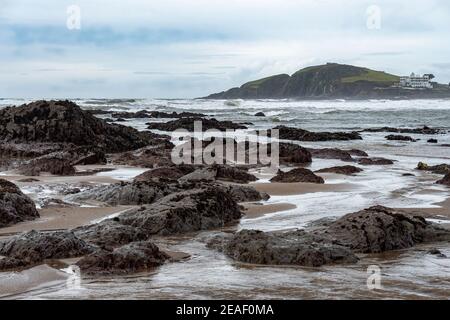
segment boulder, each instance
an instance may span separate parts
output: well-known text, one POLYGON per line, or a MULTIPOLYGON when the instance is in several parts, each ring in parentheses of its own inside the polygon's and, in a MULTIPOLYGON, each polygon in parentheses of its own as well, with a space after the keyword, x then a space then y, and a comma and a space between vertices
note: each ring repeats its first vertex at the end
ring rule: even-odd
POLYGON ((6 227, 24 221, 32 220, 39 218, 39 214, 33 201, 27 196, 13 183, 3 179, 0 179, 0 228, 6 227))
POLYGON ((358 160, 358 163, 362 165, 392 165, 394 162, 392 160, 383 158, 362 158, 358 160))
POLYGON ((144 271, 161 265, 171 257, 159 250, 157 246, 151 242, 134 242, 112 250, 99 250, 83 258, 76 263, 84 274, 99 274, 103 275, 116 274, 126 274, 144 271))
POLYGON ((339 166, 321 169, 316 171, 318 173, 333 173, 347 175, 353 175, 359 173, 363 171, 363 169, 353 166, 347 165, 349 166, 339 166))
POLYGON ((442 132, 440 129, 436 129, 428 127, 429 126, 423 126, 425 127, 417 128, 395 128, 391 127, 373 128, 365 129, 362 131, 369 132, 384 132, 410 134, 423 134, 427 135, 438 134, 442 132))
POLYGON ((11 265, 17 265, 28 266, 38 264, 48 259, 62 259, 82 256, 93 252, 93 247, 75 236, 74 233, 66 231, 48 232, 38 232, 33 230, 29 232, 18 235, 0 243, 0 255, 4 256, 9 260, 11 265))
POLYGON ((150 113, 150 118, 201 118, 206 117, 206 115, 201 113, 185 112, 178 113, 176 112, 169 113, 165 112, 157 111, 153 111, 151 112, 150 113))
POLYGON ((296 168, 287 172, 279 171, 277 175, 270 180, 272 182, 290 183, 294 183, 301 182, 308 183, 325 184, 324 179, 316 175, 310 170, 303 168, 296 168))
POLYGON ((277 129, 279 132, 279 137, 280 139, 300 141, 328 141, 351 140, 363 140, 359 133, 355 132, 346 133, 342 132, 312 132, 305 130, 296 128, 292 128, 284 126, 278 126, 273 129, 277 129))
POLYGON ((317 149, 308 148, 313 158, 328 159, 337 159, 343 161, 353 161, 352 155, 349 152, 335 148, 331 148, 317 149))
POLYGON ((246 183, 252 182, 257 180, 257 178, 253 175, 249 173, 244 169, 243 169, 236 167, 225 165, 217 165, 213 166, 217 169, 217 172, 215 178, 219 180, 245 184, 246 183))
POLYGON ((440 184, 445 185, 450 187, 450 173, 448 173, 444 178, 438 181, 437 180, 437 184, 440 184))
POLYGON ((260 117, 265 117, 266 115, 262 112, 258 112, 253 116, 260 117))
POLYGON ((216 238, 209 241, 208 246, 222 251, 231 258, 238 261, 246 263, 269 265, 293 265, 313 267, 318 267, 326 264, 339 263, 355 263, 359 260, 349 249, 342 246, 330 243, 323 243, 322 239, 302 230, 298 230, 285 232, 264 232, 256 230, 242 230, 233 235, 220 238, 216 238))
POLYGON ((431 143, 436 144, 438 143, 438 140, 436 139, 431 139, 427 140, 427 143, 431 143))
POLYGON ((443 175, 450 173, 450 165, 446 164, 442 164, 438 165, 430 166, 428 164, 421 162, 419 162, 416 169, 422 171, 428 171, 437 174, 445 174, 443 175))
POLYGON ((148 129, 158 130, 165 131, 174 131, 180 129, 184 129, 190 132, 194 132, 194 122, 199 121, 202 125, 202 131, 213 129, 221 131, 243 129, 247 129, 247 127, 241 124, 234 123, 230 121, 219 121, 213 118, 209 119, 197 117, 191 118, 182 118, 164 123, 148 123, 148 129))
POLYGON ((168 235, 198 231, 219 228, 235 222, 243 215, 237 203, 230 194, 218 188, 210 187, 207 188, 175 193, 163 198, 152 204, 138 209, 131 210, 119 216, 119 222, 123 224, 128 225, 142 229, 149 235, 168 235))
POLYGON ((137 149, 153 143, 153 136, 148 133, 138 131, 132 128, 108 123, 83 110, 73 102, 67 101, 55 101, 37 101, 17 107, 9 107, 0 110, 0 139, 6 142, 25 143, 37 142, 42 143, 70 143, 79 146, 92 146, 100 148, 107 152, 118 152, 137 149))
POLYGON ((387 140, 394 141, 404 141, 414 142, 418 141, 409 136, 397 135, 389 135, 385 137, 387 140))
POLYGON ((308 164, 312 162, 312 155, 307 149, 295 144, 285 143, 279 143, 279 158, 280 164, 308 164))

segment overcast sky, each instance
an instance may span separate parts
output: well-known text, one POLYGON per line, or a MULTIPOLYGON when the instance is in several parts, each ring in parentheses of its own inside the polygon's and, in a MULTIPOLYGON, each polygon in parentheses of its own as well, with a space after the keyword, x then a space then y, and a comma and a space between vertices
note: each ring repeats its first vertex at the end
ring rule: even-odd
POLYGON ((240 85, 247 81, 279 73, 292 73, 305 66, 335 62, 364 66, 400 75, 414 72, 435 74, 438 81, 448 83, 450 79, 450 0, 373 0, 125 0, 0 0, 0 97, 55 98, 121 97, 166 98, 198 97, 240 85), (80 9, 80 29, 69 29, 67 7, 77 5, 80 9))

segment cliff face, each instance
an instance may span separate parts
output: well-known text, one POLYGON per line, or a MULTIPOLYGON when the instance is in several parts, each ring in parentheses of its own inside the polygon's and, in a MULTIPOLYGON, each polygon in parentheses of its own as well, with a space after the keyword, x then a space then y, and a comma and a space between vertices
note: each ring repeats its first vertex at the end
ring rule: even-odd
POLYGON ((388 88, 399 81, 399 77, 382 72, 354 66, 331 63, 328 64, 310 67, 300 70, 291 76, 284 74, 270 77, 250 82, 245 84, 238 88, 233 88, 227 91, 211 95, 206 98, 212 99, 234 99, 238 98, 247 99, 274 98, 328 98, 367 96, 371 96, 377 90, 388 88))

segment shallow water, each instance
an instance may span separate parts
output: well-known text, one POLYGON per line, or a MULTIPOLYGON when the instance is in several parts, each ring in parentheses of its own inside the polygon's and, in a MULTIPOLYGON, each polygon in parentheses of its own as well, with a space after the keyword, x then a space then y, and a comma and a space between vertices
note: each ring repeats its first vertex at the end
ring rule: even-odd
MULTIPOLYGON (((220 253, 205 247, 204 240, 218 231, 212 231, 189 237, 171 239, 170 249, 189 253, 191 258, 183 262, 168 264, 151 272, 127 277, 91 279, 84 278, 80 288, 71 288, 64 285, 42 288, 14 297, 19 298, 105 298, 160 299, 164 298, 215 299, 239 298, 246 299, 311 299, 322 298, 345 299, 379 298, 422 299, 450 298, 450 259, 441 259, 426 253, 431 247, 440 249, 445 255, 450 256, 450 245, 445 243, 381 255, 366 256, 358 264, 346 266, 332 266, 313 268, 257 267, 233 262, 220 253), (367 268, 370 264, 380 266, 382 274, 382 289, 373 291, 367 288, 367 268)), ((322 218, 339 216, 378 204, 395 207, 415 207, 430 208, 449 197, 450 189, 434 184, 441 176, 413 170, 420 160, 431 164, 450 163, 450 148, 429 144, 425 141, 432 137, 438 139, 440 144, 450 144, 450 133, 435 136, 409 135, 422 140, 415 143, 386 141, 386 133, 362 133, 364 140, 360 141, 301 143, 305 147, 330 147, 363 149, 371 155, 397 160, 393 166, 361 166, 365 171, 355 176, 324 176, 327 184, 346 184, 352 187, 336 192, 321 192, 288 196, 273 196, 268 203, 293 203, 297 208, 252 219, 244 218, 236 228, 244 228, 266 230, 283 230, 302 227, 309 222, 322 218), (415 177, 404 177, 403 173, 414 173, 415 177)), ((312 130, 345 131, 384 126, 401 127, 417 127, 426 125, 450 130, 450 100, 380 101, 237 101, 237 106, 225 106, 224 101, 192 100, 80 100, 75 101, 84 108, 124 111, 148 110, 201 112, 219 119, 254 123, 248 130, 241 130, 240 135, 244 136, 256 128, 269 128, 281 124, 312 130), (263 118, 253 116, 259 110, 268 116, 263 118)), ((349 164, 334 160, 324 160, 316 159, 311 166, 312 171, 330 166, 349 164)), ((141 171, 124 170, 102 173, 117 179, 129 179, 141 171)), ((149 119, 129 120, 125 124, 144 130, 149 119)), ((19 104, 27 101, 0 100, 0 105, 19 104)), ((155 119, 151 121, 166 121, 166 119, 155 119)), ((43 194, 50 191, 40 190, 43 194)))

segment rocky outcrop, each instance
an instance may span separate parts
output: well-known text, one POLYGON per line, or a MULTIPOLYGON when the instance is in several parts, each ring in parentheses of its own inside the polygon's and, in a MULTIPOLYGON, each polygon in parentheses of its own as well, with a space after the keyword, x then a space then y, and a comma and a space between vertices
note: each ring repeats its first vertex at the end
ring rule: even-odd
POLYGON ((48 232, 43 232, 31 231, 19 235, 0 243, 0 255, 7 257, 0 261, 0 270, 5 269, 27 266, 38 264, 48 259, 62 259, 82 256, 93 252, 93 247, 75 236, 74 233, 66 231, 48 232))
POLYGON ((418 140, 411 138, 413 137, 408 136, 398 135, 389 135, 385 137, 387 140, 394 141, 402 141, 415 142, 418 140))
POLYGON ((436 184, 440 184, 445 185, 450 187, 450 173, 447 173, 445 177, 442 179, 436 182, 438 183, 436 184))
POLYGON ((442 132, 440 129, 431 128, 427 126, 423 126, 425 127, 417 128, 395 128, 391 127, 373 128, 365 129, 362 131, 367 132, 388 132, 392 133, 413 134, 420 134, 429 135, 438 134, 442 132))
POLYGON ((336 148, 332 148, 316 149, 308 148, 313 158, 328 159, 337 159, 343 161, 353 161, 352 155, 347 151, 338 149, 336 148))
POLYGON ((349 166, 339 166, 321 169, 316 171, 318 173, 333 173, 345 175, 353 175, 359 173, 363 171, 363 169, 353 166, 347 165, 349 166))
POLYGON ((312 155, 307 149, 295 144, 285 143, 279 143, 279 158, 280 164, 308 164, 312 162, 312 155))
POLYGON ((265 232, 254 230, 243 230, 233 235, 229 236, 216 237, 209 242, 208 246, 222 251, 231 258, 238 261, 246 263, 269 265, 294 265, 314 267, 318 267, 326 264, 339 263, 355 263, 359 260, 349 249, 342 246, 330 243, 323 243, 323 239, 301 230, 282 232, 265 232))
POLYGON ((123 213, 118 219, 120 223, 142 229, 149 235, 167 235, 191 232, 223 227, 236 221, 243 215, 236 201, 226 192, 217 188, 209 187, 210 188, 200 189, 172 194, 150 205, 123 213))
POLYGON ((296 265, 317 267, 325 264, 340 263, 355 263, 358 259, 355 254, 362 253, 378 253, 393 250, 409 248, 420 243, 444 241, 450 241, 450 230, 442 228, 438 225, 428 222, 422 217, 414 216, 404 212, 380 206, 376 206, 364 210, 346 215, 335 221, 325 221, 321 223, 311 225, 304 230, 288 231, 264 232, 252 230, 243 230, 235 234, 221 235, 210 240, 207 245, 222 251, 231 258, 242 262, 259 264, 276 265, 296 265))
POLYGON ((179 166, 173 166, 169 167, 161 167, 150 170, 143 173, 135 177, 134 181, 137 182, 153 181, 157 182, 168 181, 174 182, 185 175, 193 171, 195 169, 192 165, 192 169, 190 172, 186 172, 179 168, 179 166))
POLYGON ((277 175, 270 180, 271 182, 292 183, 300 182, 309 183, 324 184, 324 179, 316 175, 311 171, 307 169, 303 168, 296 168, 287 172, 279 171, 277 175))
POLYGON ((4 179, 0 179, 0 228, 9 226, 13 224, 34 219, 39 218, 39 214, 33 201, 27 196, 14 184, 4 179))
POLYGON ((358 160, 358 163, 361 165, 391 165, 395 163, 392 160, 383 158, 362 158, 358 160))
POLYGON ((147 270, 162 265, 165 261, 169 259, 169 256, 161 251, 154 243, 146 241, 148 242, 135 242, 110 250, 99 250, 83 258, 79 261, 77 263, 83 273, 90 274, 100 274, 104 275, 115 274, 128 274, 147 270))
POLYGON ((153 136, 148 133, 142 133, 129 127, 109 124, 102 120, 95 117, 90 113, 82 110, 75 103, 68 101, 38 101, 17 107, 10 107, 0 110, 0 139, 7 142, 24 143, 36 142, 41 143, 51 142, 56 143, 70 143, 79 146, 94 146, 102 149, 106 152, 118 152, 137 149, 153 143, 153 136))
POLYGON ((311 142, 324 141, 329 141, 352 140, 363 140, 359 133, 355 132, 346 133, 342 132, 313 132, 301 129, 296 128, 292 128, 284 126, 278 126, 273 129, 279 130, 279 138, 281 139, 299 141, 307 141, 311 142))
POLYGON ((417 170, 426 171, 428 171, 437 174, 445 174, 443 175, 450 173, 450 165, 446 164, 442 164, 438 165, 430 166, 428 164, 421 162, 419 162, 417 166, 417 170))
POLYGON ((237 167, 230 166, 226 165, 215 165, 214 167, 216 168, 217 172, 215 177, 217 180, 233 182, 238 183, 243 183, 243 184, 255 181, 258 179, 253 175, 247 172, 247 170, 237 167))
POLYGON ((182 129, 186 130, 190 132, 194 132, 194 122, 201 122, 201 130, 204 131, 214 129, 221 131, 243 129, 248 129, 245 125, 234 123, 230 121, 219 121, 213 118, 210 119, 194 117, 195 118, 182 118, 164 123, 148 123, 148 129, 153 129, 164 131, 169 131, 169 132, 177 130, 182 129))
POLYGON ((179 112, 181 113, 173 112, 172 113, 157 111, 154 111, 150 112, 150 118, 197 118, 201 118, 206 117, 206 115, 201 113, 185 112, 179 112))

